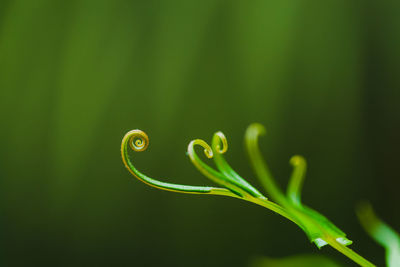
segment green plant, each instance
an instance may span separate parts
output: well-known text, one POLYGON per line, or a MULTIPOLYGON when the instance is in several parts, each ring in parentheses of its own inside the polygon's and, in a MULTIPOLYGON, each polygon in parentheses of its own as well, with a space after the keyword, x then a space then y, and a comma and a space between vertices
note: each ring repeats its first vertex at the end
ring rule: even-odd
POLYGON ((136 169, 130 160, 128 146, 135 151, 145 151, 149 142, 148 136, 142 130, 132 130, 125 135, 122 141, 121 148, 122 160, 129 171, 140 180, 152 186, 160 189, 184 193, 222 195, 237 198, 254 203, 269 209, 296 223, 305 233, 311 242, 320 248, 328 244, 362 266, 375 266, 348 247, 352 243, 341 230, 321 214, 302 203, 301 198, 301 192, 306 170, 306 162, 304 158, 296 155, 291 158, 290 162, 293 167, 293 171, 285 194, 276 184, 264 160, 258 147, 258 137, 266 132, 262 125, 256 123, 249 126, 245 135, 245 142, 250 161, 255 172, 272 201, 268 199, 233 170, 223 157, 228 148, 227 140, 222 132, 216 132, 213 136, 211 146, 201 139, 192 140, 188 146, 188 154, 192 162, 200 172, 222 187, 194 186, 166 183, 147 176, 136 169), (195 151, 195 146, 202 147, 207 158, 213 158, 217 169, 211 167, 202 161, 195 151))

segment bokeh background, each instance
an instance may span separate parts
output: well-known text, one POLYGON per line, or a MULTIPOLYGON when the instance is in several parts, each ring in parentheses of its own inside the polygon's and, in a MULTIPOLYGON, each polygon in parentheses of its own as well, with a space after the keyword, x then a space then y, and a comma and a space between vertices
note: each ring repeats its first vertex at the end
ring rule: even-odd
POLYGON ((120 140, 128 130, 138 128, 146 131, 151 139, 149 150, 132 155, 137 167, 148 175, 167 181, 196 185, 213 184, 194 169, 185 153, 190 139, 201 138, 209 141, 216 130, 223 130, 231 146, 226 158, 237 171, 258 187, 243 148, 243 133, 250 123, 259 122, 267 126, 268 134, 261 142, 261 147, 279 184, 285 186, 291 171, 288 160, 294 153, 307 157, 309 168, 303 195, 304 201, 330 218, 354 240, 353 248, 380 266, 384 261, 383 250, 364 233, 355 217, 354 206, 361 198, 370 200, 381 217, 396 229, 400 230, 399 196, 400 76, 400 1, 372 1, 327 0, 233 1, 212 0, 196 1, 171 0, 167 1, 80 0, 64 1, 40 0, 0 0, 0 228, 0 261, 3 266, 245 266, 256 256, 283 257, 300 253, 321 253, 351 267, 353 263, 329 247, 318 251, 295 225, 263 208, 231 198, 178 194, 154 189, 134 179, 123 166, 120 157, 120 140))

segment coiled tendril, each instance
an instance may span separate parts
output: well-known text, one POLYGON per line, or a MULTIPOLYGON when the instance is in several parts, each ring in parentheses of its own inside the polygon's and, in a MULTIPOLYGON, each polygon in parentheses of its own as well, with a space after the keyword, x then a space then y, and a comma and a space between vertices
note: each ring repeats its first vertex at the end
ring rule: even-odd
POLYGON ((132 150, 136 151, 137 152, 145 151, 147 148, 149 143, 149 139, 146 133, 140 130, 133 130, 129 132, 128 131, 129 140, 129 144, 132 150))
POLYGON ((228 149, 228 145, 227 140, 224 134, 220 131, 216 132, 214 135, 213 143, 214 141, 215 143, 216 152, 217 152, 220 154, 224 154, 228 149))
POLYGON ((199 171, 204 175, 214 182, 227 188, 236 195, 234 197, 242 197, 247 193, 243 189, 232 183, 232 181, 221 173, 217 171, 203 162, 197 154, 194 148, 196 145, 201 146, 204 150, 205 155, 209 158, 213 158, 215 156, 219 153, 213 153, 214 151, 206 142, 200 139, 195 139, 189 143, 188 148, 188 154, 192 162, 199 171))
MULTIPOLYGON (((157 180, 146 175, 137 170, 131 161, 129 156, 128 149, 129 146, 133 151, 137 152, 141 152, 146 150, 149 144, 149 139, 146 133, 140 130, 132 130, 127 133, 122 140, 121 147, 121 154, 123 162, 125 166, 129 171, 133 175, 138 179, 147 184, 156 188, 164 190, 184 193, 201 194, 208 194, 221 195, 234 196, 231 191, 224 188, 220 188, 205 186, 195 186, 176 184, 164 182, 157 180)), ((211 148, 208 148, 206 155, 208 156, 212 156, 211 148)))

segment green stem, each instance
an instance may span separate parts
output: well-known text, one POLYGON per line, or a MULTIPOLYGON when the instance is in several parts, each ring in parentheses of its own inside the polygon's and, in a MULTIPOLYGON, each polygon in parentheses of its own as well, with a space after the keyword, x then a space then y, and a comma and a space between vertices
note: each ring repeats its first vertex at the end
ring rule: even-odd
MULTIPOLYGON (((340 243, 333 238, 329 235, 325 235, 322 239, 335 249, 355 262, 361 266, 366 267, 372 267, 376 265, 367 260, 357 253, 348 247, 340 243)), ((245 199, 247 200, 271 210, 292 221, 293 222, 303 229, 302 225, 297 218, 288 213, 284 208, 266 199, 255 198, 253 199, 245 199)))
POLYGON ((245 198, 243 199, 264 207, 271 210, 288 219, 293 222, 301 228, 304 229, 299 220, 287 212, 286 209, 275 203, 265 198, 266 199, 259 198, 255 198, 247 199, 249 198, 245 198))
POLYGON ((341 244, 334 239, 330 237, 325 237, 324 240, 331 246, 352 260, 361 266, 366 267, 374 267, 375 265, 369 261, 364 258, 360 255, 348 247, 341 244))

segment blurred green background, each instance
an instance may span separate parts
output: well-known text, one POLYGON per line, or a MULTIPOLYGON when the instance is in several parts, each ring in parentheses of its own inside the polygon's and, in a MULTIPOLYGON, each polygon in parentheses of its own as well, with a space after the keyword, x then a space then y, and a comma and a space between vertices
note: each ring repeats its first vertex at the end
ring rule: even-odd
MULTIPOLYGON (((351 247, 380 266, 384 261, 383 250, 362 231, 354 212, 354 206, 361 198, 370 200, 381 217, 396 229, 400 231, 398 152, 400 148, 400 1, 372 1, 327 0, 233 1, 210 0, 198 1, 127 1, 83 0, 63 1, 41 0, 0 0, 0 203, 1 208, 0 227, 0 263, 4 266, 245 266, 256 256, 283 257, 300 253, 319 253, 298 227, 268 210, 235 199, 180 194, 156 190, 134 179, 123 166, 120 156, 120 141, 128 130, 138 128, 147 132, 151 140, 148 151, 133 155, 136 166, 146 174, 167 181, 196 185, 213 184, 195 170, 185 155, 187 143, 194 138, 209 140, 215 131, 222 129, 231 145, 226 158, 237 171, 257 186, 243 147, 243 133, 250 123, 259 122, 267 126, 268 134, 260 143, 277 181, 284 187, 291 171, 288 161, 294 153, 307 157, 309 168, 303 195, 305 202, 331 219, 356 242, 351 247)), ((327 246, 319 252, 351 267, 352 262, 327 246)))

